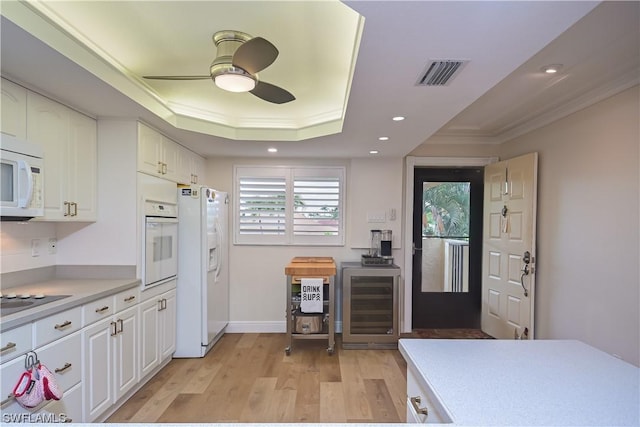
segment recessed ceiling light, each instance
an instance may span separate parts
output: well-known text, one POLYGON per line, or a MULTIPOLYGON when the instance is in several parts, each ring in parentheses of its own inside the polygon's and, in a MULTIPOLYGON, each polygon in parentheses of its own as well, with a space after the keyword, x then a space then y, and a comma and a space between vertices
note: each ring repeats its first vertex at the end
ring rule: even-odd
POLYGON ((267 151, 270 153, 274 153, 278 152, 278 149, 273 147, 270 148, 269 147, 267 151))
POLYGON ((558 72, 562 67, 562 64, 553 64, 549 65, 543 66, 541 70, 545 73, 550 74, 554 74, 558 72))
POLYGON ((405 119, 405 117, 401 116, 396 116, 391 119, 394 121, 401 121, 405 119))
POLYGON ((382 136, 377 139, 381 141, 385 141, 389 140, 389 137, 385 136, 382 136))
POLYGON ((377 150, 371 150, 370 149, 369 154, 377 154, 380 152, 377 150))

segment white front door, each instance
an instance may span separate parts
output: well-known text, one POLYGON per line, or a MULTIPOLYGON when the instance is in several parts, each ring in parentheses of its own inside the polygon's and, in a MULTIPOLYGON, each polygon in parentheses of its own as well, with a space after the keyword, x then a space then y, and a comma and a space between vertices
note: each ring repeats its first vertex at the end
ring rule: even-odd
POLYGON ((534 339, 535 264, 536 244, 537 153, 530 153, 519 157, 485 166, 484 203, 482 305, 481 323, 483 331, 497 339, 534 339))

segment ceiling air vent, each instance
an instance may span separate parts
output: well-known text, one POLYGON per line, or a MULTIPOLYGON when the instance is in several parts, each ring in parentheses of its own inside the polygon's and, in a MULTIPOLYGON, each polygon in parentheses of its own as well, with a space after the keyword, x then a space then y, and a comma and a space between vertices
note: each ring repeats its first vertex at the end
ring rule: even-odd
POLYGON ((468 61, 466 60, 432 60, 427 65, 424 72, 418 80, 416 84, 419 86, 446 86, 452 79, 463 67, 468 61))

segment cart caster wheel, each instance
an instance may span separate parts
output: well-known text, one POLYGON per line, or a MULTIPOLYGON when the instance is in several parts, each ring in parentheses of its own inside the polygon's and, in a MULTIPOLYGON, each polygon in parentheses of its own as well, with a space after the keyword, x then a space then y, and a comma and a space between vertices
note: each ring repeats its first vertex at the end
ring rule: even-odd
POLYGON ((329 355, 333 355, 334 351, 334 349, 333 348, 329 348, 328 347, 327 352, 329 355))
POLYGON ((288 357, 291 353, 291 349, 292 348, 288 347, 286 348, 285 349, 285 353, 288 357))

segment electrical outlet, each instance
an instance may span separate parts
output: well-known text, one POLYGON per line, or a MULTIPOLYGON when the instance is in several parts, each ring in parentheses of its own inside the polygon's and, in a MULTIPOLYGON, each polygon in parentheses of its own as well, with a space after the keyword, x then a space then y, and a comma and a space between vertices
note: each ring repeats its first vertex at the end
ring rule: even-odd
POLYGON ((36 257, 40 256, 41 243, 40 239, 32 239, 31 242, 31 251, 32 257, 36 257))
POLYGON ((55 238, 49 238, 49 243, 48 250, 49 254, 56 254, 57 250, 57 239, 55 238))
POLYGON ((382 223, 386 222, 386 213, 383 211, 377 211, 373 212, 367 212, 367 222, 370 223, 382 223))

